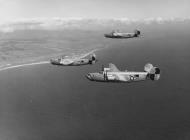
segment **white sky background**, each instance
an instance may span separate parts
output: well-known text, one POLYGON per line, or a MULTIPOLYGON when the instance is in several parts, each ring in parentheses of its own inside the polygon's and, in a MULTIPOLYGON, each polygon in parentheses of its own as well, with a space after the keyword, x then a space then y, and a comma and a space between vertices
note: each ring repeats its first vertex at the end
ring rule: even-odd
POLYGON ((190 17, 190 0, 0 0, 0 21, 21 19, 22 18, 47 18, 60 17, 64 18, 71 17, 97 18, 127 18, 140 19, 154 17, 161 17, 166 18, 175 17, 179 17, 183 18, 190 17))

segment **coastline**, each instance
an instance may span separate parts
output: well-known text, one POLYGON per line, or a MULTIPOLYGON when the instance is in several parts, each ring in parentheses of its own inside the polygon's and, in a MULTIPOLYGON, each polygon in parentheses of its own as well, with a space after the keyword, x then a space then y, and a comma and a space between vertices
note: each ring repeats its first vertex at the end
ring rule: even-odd
MULTIPOLYGON (((95 43, 89 42, 88 41, 89 49, 99 41, 100 48, 107 44, 108 47, 96 53, 97 57, 100 61, 94 65, 90 65, 78 67, 59 67, 48 64, 45 64, 47 59, 34 62, 25 63, 21 66, 9 65, 5 67, 13 67, 0 72, 1 105, 0 116, 1 123, 0 130, 0 135, 2 139, 12 139, 16 140, 35 139, 53 139, 57 140, 64 139, 74 140, 79 139, 108 139, 112 140, 119 139, 134 139, 143 140, 162 139, 164 140, 182 138, 189 135, 190 127, 188 123, 190 116, 189 108, 190 104, 189 83, 189 62, 190 58, 189 51, 189 32, 179 32, 176 34, 175 28, 168 33, 160 31, 145 30, 144 37, 138 39, 122 40, 99 39, 99 33, 95 43), (129 84, 125 83, 120 84, 91 82, 84 76, 90 72, 97 72, 101 70, 102 65, 106 65, 111 62, 116 65, 119 70, 142 71, 145 64, 149 62, 161 69, 162 78, 158 81, 147 81, 129 84)), ((86 51, 79 47, 73 50, 86 51)), ((84 44, 84 48, 88 46, 84 44)))
MULTIPOLYGON (((18 63, 18 62, 15 64, 9 64, 11 63, 5 64, 0 66, 0 71, 2 71, 15 68, 23 67, 37 65, 45 64, 49 64, 51 62, 49 61, 36 61, 38 62, 34 61, 30 63, 25 63, 27 62, 23 63, 18 63)), ((86 57, 95 52, 99 50, 97 49, 95 49, 91 51, 86 53, 78 54, 71 56, 68 57, 75 58, 82 58, 86 57)), ((54 57, 56 56, 57 57, 61 55, 61 54, 58 55, 57 53, 54 57)))

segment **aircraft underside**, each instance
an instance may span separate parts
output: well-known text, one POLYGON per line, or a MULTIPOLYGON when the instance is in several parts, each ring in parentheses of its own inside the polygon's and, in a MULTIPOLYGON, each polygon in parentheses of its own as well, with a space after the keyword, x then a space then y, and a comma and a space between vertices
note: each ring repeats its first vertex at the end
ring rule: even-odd
POLYGON ((119 75, 112 75, 104 73, 105 74, 95 73, 93 74, 89 74, 86 76, 89 80, 93 81, 102 82, 118 82, 123 83, 127 82, 128 83, 132 82, 143 81, 149 79, 146 77, 148 76, 144 74, 139 76, 138 74, 138 77, 136 73, 136 75, 124 75, 126 76, 122 75, 123 76, 119 75))

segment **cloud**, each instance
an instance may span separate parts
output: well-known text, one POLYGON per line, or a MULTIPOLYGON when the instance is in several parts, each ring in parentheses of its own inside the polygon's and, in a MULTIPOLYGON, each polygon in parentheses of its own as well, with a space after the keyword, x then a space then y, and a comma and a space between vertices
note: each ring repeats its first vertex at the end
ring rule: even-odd
POLYGON ((170 18, 166 19, 159 17, 155 18, 137 19, 120 18, 108 19, 102 19, 78 18, 62 18, 56 17, 54 18, 39 18, 27 19, 23 19, 12 21, 7 22, 2 24, 0 24, 0 31, 3 32, 13 32, 17 30, 55 30, 74 29, 91 29, 95 28, 96 29, 100 27, 112 27, 116 26, 120 27, 120 26, 124 25, 124 26, 132 24, 145 24, 147 25, 155 23, 158 24, 170 23, 177 22, 190 22, 190 18, 170 18))

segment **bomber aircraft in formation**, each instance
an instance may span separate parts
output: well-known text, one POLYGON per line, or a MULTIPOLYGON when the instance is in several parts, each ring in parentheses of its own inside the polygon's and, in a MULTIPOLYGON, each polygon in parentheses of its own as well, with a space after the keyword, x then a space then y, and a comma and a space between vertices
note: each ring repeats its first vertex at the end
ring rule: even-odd
MULTIPOLYGON (((86 78, 92 81, 103 82, 126 82, 126 83, 142 81, 147 80, 153 80, 153 81, 161 79, 160 78, 160 70, 158 67, 154 67, 153 65, 149 63, 144 66, 144 71, 141 72, 133 71, 124 70, 126 71, 120 71, 114 64, 110 63, 108 68, 106 68, 102 67, 102 71, 93 73, 88 73, 86 76, 86 78)), ((93 52, 92 54, 90 53, 88 53, 83 56, 79 57, 74 57, 74 58, 67 56, 61 57, 56 59, 52 59, 51 58, 50 63, 54 65, 71 66, 77 66, 84 65, 95 64, 97 61, 96 56, 93 52), (91 54, 90 57, 91 58, 84 58, 89 55, 90 54, 91 54)), ((139 37, 140 35, 140 31, 136 30, 135 29, 134 33, 125 33, 117 32, 113 31, 113 32, 109 34, 105 34, 105 37, 112 38, 128 38, 139 37)))
POLYGON ((139 30, 135 30, 134 33, 125 33, 117 31, 112 31, 111 33, 105 34, 103 35, 107 38, 130 38, 139 37, 140 35, 140 31, 139 30))
POLYGON ((82 65, 95 64, 97 61, 96 56, 93 52, 93 54, 91 54, 90 58, 83 58, 86 57, 86 56, 71 58, 68 56, 61 57, 56 59, 52 59, 50 60, 51 64, 55 65, 70 66, 78 66, 82 65))
POLYGON ((123 71, 119 71, 117 67, 114 64, 110 63, 109 66, 109 68, 105 68, 103 67, 101 72, 91 73, 90 73, 86 75, 87 79, 92 80, 90 81, 105 82, 127 82, 127 83, 140 81, 149 80, 159 80, 160 76, 160 69, 158 67, 154 67, 151 63, 150 65, 149 63, 144 66, 144 71, 142 72, 129 71, 127 70, 123 71))

